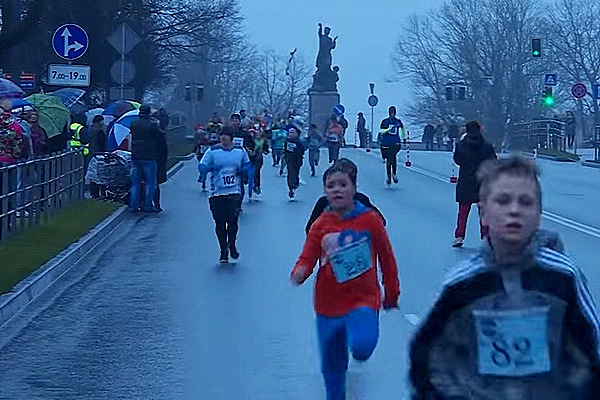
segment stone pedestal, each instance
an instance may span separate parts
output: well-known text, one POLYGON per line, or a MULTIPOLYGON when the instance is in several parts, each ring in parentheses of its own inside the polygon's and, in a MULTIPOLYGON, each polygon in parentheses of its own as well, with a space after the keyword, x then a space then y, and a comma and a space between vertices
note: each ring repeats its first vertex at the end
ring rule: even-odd
POLYGON ((339 93, 333 91, 321 92, 309 91, 309 124, 306 128, 310 127, 310 124, 316 124, 318 133, 325 133, 330 118, 333 113, 333 107, 338 104, 340 104, 340 97, 339 93))

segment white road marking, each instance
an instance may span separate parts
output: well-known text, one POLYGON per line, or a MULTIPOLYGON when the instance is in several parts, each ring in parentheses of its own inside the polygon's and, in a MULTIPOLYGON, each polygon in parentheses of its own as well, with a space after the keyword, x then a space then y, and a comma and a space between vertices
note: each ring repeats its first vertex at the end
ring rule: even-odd
POLYGON ((410 314, 405 314, 404 317, 414 326, 418 325, 420 319, 419 318, 416 314, 408 313, 410 314))

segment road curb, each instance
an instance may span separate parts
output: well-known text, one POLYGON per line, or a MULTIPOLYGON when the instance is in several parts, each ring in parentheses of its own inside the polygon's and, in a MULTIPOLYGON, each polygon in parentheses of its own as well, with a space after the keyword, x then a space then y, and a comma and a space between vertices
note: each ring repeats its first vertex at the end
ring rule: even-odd
MULTIPOLYGON (((111 234, 128 215, 127 206, 123 205, 82 237, 52 259, 35 270, 32 274, 15 285, 10 292, 0 295, 0 330, 11 319, 42 294, 50 287, 59 283, 62 277, 74 267, 76 263, 102 243, 97 237, 104 238, 111 234)), ((184 166, 184 162, 180 161, 171 168, 166 175, 168 179, 177 173, 184 166)))
POLYGON ((600 168, 600 163, 591 161, 589 160, 584 160, 583 162, 582 160, 582 165, 587 167, 596 168, 600 168))

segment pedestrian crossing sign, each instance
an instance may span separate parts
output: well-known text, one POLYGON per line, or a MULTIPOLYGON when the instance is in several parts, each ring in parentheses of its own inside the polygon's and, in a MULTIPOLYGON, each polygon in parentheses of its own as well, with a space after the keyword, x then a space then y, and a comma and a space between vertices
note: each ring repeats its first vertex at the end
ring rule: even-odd
POLYGON ((557 74, 555 73, 547 73, 545 74, 544 83, 545 85, 552 86, 557 85, 557 74))

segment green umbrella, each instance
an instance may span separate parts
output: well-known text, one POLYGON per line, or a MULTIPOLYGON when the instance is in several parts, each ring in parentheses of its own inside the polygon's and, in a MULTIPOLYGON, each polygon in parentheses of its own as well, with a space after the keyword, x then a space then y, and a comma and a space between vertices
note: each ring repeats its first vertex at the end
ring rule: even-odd
POLYGON ((29 96, 25 99, 28 102, 35 108, 38 113, 40 126, 45 129, 48 137, 49 138, 59 135, 62 131, 64 126, 69 122, 70 112, 63 104, 60 98, 50 95, 37 93, 29 96))

